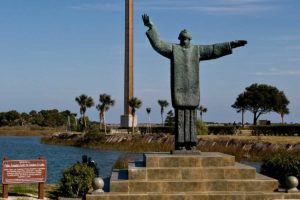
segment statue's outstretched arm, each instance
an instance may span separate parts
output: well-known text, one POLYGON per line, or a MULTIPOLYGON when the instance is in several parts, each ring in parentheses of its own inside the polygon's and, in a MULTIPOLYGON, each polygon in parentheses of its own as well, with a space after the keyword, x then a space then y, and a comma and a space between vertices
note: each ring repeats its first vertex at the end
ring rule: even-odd
POLYGON ((160 40, 159 36, 154 25, 150 20, 149 16, 147 14, 143 14, 142 17, 144 24, 147 27, 149 27, 149 29, 146 33, 147 36, 153 49, 157 51, 160 54, 170 59, 172 55, 172 44, 160 40))
POLYGON ((232 49, 235 48, 243 46, 247 44, 247 41, 245 40, 233 40, 235 41, 220 43, 209 45, 199 45, 200 59, 201 60, 207 60, 214 59, 231 54, 232 53, 232 49))

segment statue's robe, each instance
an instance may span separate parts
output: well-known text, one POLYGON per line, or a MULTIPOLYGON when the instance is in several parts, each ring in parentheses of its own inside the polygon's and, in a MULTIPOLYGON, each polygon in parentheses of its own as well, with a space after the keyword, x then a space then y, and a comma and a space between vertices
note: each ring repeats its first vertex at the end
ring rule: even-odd
POLYGON ((176 136, 176 141, 175 148, 182 146, 196 146, 196 127, 195 123, 196 119, 196 109, 199 105, 200 101, 199 68, 199 61, 204 60, 215 59, 232 53, 231 47, 229 42, 221 43, 210 45, 191 45, 188 47, 184 47, 178 44, 173 44, 165 42, 160 39, 154 26, 147 31, 146 34, 152 46, 157 52, 170 60, 171 64, 171 95, 172 105, 175 109, 176 136))

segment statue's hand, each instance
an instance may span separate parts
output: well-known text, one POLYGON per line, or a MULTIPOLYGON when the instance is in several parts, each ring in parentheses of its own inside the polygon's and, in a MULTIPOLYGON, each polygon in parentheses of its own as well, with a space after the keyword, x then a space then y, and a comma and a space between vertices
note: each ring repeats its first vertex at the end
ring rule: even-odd
POLYGON ((230 42, 231 48, 235 48, 243 46, 247 44, 247 41, 245 40, 237 40, 230 42))
POLYGON ((143 14, 142 17, 144 25, 150 28, 152 28, 152 24, 148 15, 147 14, 143 14))

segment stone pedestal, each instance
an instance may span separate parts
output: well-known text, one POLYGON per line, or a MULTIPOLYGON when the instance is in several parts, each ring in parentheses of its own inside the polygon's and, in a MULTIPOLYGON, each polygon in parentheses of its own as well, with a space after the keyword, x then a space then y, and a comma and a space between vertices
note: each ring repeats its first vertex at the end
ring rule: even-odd
MULTIPOLYGON (((132 127, 133 116, 131 115, 122 115, 121 118, 121 122, 120 126, 123 128, 128 128, 132 127)), ((134 125, 136 128, 137 124, 137 115, 135 115, 134 120, 134 125)))
POLYGON ((105 193, 100 195, 88 195, 86 200, 115 200, 120 199, 131 200, 153 200, 151 199, 160 200, 170 199, 195 200, 201 199, 208 200, 221 200, 238 199, 242 200, 287 199, 300 199, 300 193, 284 193, 274 192, 278 187, 278 181, 274 179, 256 173, 255 168, 235 162, 235 157, 220 153, 211 153, 203 152, 200 154, 193 154, 189 155, 185 154, 153 153, 145 153, 142 161, 130 163, 128 170, 123 170, 113 171, 111 176, 109 193, 105 193))

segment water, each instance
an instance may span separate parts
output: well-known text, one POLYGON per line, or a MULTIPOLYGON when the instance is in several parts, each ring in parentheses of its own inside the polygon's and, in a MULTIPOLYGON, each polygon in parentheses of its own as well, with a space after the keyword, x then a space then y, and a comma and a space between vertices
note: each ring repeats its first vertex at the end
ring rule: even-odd
MULTIPOLYGON (((111 169, 113 165, 118 158, 123 152, 117 151, 111 151, 95 150, 83 148, 67 146, 57 145, 48 145, 40 143, 40 137, 30 137, 0 136, 0 159, 3 159, 6 155, 9 159, 16 160, 21 159, 28 160, 37 159, 41 155, 45 157, 47 161, 47 183, 58 183, 62 175, 62 171, 66 168, 79 161, 81 162, 82 155, 86 155, 92 158, 96 162, 98 167, 100 170, 100 174, 102 177, 106 177, 110 175, 111 169)), ((0 171, 2 172, 2 168, 2 164, 0 164, 0 171)), ((2 174, 0 172, 0 180, 2 180, 2 174)))
POLYGON ((260 173, 261 169, 261 167, 262 163, 258 162, 246 161, 242 161, 240 162, 246 165, 248 165, 255 168, 256 170, 256 172, 260 173))
MULTIPOLYGON (((45 157, 47 161, 47 183, 56 183, 60 180, 62 173, 64 169, 81 160, 82 155, 86 155, 92 158, 96 162, 98 167, 100 170, 100 176, 105 177, 109 176, 111 172, 111 168, 120 155, 121 155, 125 152, 115 151, 110 151, 96 150, 84 148, 67 146, 57 145, 49 145, 40 143, 40 137, 32 137, 0 136, 0 159, 2 159, 6 156, 13 160, 22 159, 26 160, 37 159, 41 155, 45 157)), ((260 170, 260 163, 258 163, 243 161, 242 163, 255 167, 257 172, 261 171, 260 170)), ((141 159, 141 155, 135 155, 136 158, 141 159)), ((2 172, 2 164, 0 164, 0 172, 2 172)), ((2 173, 0 173, 0 181, 2 178, 2 173)))

